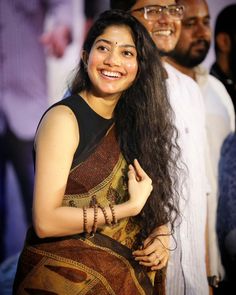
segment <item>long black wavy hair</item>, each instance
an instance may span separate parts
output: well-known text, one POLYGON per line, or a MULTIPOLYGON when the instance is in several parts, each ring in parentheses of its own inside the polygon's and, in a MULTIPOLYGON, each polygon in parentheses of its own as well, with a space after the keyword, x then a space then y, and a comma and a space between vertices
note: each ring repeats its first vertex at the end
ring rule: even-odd
MULTIPOLYGON (((114 116, 116 132, 122 153, 128 163, 132 163, 136 157, 147 174, 151 177, 153 184, 153 190, 140 214, 135 218, 141 226, 141 230, 137 237, 137 244, 140 244, 156 227, 170 223, 173 230, 174 219, 178 216, 178 194, 175 188, 176 186, 178 169, 176 164, 179 153, 179 149, 176 143, 177 137, 177 131, 173 124, 173 113, 169 103, 165 83, 165 73, 155 45, 145 28, 136 19, 126 12, 119 10, 110 10, 101 14, 88 33, 82 49, 89 54, 94 42, 97 37, 103 33, 106 28, 113 25, 120 26, 127 26, 131 30, 133 39, 136 46, 138 66, 138 74, 133 84, 122 94, 118 103, 115 109, 114 116)), ((71 85, 71 92, 73 94, 90 89, 90 81, 82 59, 79 64, 79 68, 71 85)))

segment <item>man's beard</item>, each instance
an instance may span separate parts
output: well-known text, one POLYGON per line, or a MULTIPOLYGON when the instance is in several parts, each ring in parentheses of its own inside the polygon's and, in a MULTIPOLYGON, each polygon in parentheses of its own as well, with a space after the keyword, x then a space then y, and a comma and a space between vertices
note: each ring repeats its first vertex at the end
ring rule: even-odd
POLYGON ((159 52, 160 57, 167 57, 172 56, 172 55, 175 50, 176 49, 174 49, 170 51, 165 51, 158 49, 158 54, 159 52))
POLYGON ((198 55, 193 56, 191 53, 191 49, 198 43, 199 43, 200 41, 196 42, 192 44, 187 52, 184 52, 184 53, 176 49, 171 52, 169 56, 173 58, 176 62, 183 66, 187 68, 192 68, 202 63, 206 56, 209 50, 210 44, 211 43, 204 40, 201 40, 201 42, 201 43, 204 43, 204 49, 198 51, 198 55))

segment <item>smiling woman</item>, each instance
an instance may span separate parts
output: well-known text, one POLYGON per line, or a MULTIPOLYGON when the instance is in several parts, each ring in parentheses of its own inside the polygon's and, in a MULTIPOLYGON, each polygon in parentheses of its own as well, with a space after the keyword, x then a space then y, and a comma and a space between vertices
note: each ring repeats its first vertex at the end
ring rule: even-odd
POLYGON ((109 11, 102 14, 91 28, 85 41, 79 67, 71 86, 71 96, 53 105, 44 115, 40 122, 35 139, 35 182, 33 212, 34 226, 29 229, 25 245, 20 257, 14 284, 14 294, 142 294, 164 294, 164 273, 160 269, 166 265, 169 239, 178 210, 177 197, 174 190, 174 185, 177 181, 177 169, 175 165, 178 149, 175 143, 176 131, 172 124, 172 115, 163 81, 164 75, 156 47, 146 30, 130 15, 120 11, 109 11))
MULTIPOLYGON (((113 100, 114 99, 118 100, 122 92, 128 88, 134 81, 138 71, 137 54, 134 42, 130 31, 127 26, 110 26, 96 39, 91 49, 89 56, 84 51, 83 58, 84 63, 87 64, 88 75, 92 86, 91 90, 94 95, 101 97, 111 95, 113 100)), ((85 90, 82 95, 86 96, 85 90)))

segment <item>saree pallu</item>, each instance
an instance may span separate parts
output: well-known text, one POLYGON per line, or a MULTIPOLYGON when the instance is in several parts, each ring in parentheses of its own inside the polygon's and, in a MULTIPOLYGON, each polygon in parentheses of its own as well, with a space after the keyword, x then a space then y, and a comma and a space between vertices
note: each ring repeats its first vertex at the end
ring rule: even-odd
MULTIPOLYGON (((99 227, 96 234, 91 238, 82 234, 58 238, 39 239, 31 228, 28 232, 25 245, 19 260, 14 285, 14 294, 21 295, 61 295, 88 294, 105 295, 109 294, 126 295, 151 295, 155 294, 164 295, 165 271, 150 272, 134 260, 131 250, 135 241, 135 237, 141 228, 133 218, 124 218, 114 225, 99 227)), ((117 204, 125 202, 128 198, 127 181, 127 164, 120 151, 113 129, 111 129, 94 151, 84 162, 77 164, 75 160, 69 175, 62 206, 75 207, 90 207, 94 199, 104 207, 110 204, 117 204)))
POLYGON ((140 266, 133 258, 131 250, 113 239, 99 233, 90 238, 85 238, 81 235, 74 236, 63 238, 38 239, 33 230, 29 230, 27 237, 25 248, 19 259, 20 267, 15 281, 13 294, 28 295, 47 295, 60 295, 91 294, 104 295, 111 294, 115 295, 158 294, 163 294, 164 287, 160 272, 154 289, 144 267, 140 266))

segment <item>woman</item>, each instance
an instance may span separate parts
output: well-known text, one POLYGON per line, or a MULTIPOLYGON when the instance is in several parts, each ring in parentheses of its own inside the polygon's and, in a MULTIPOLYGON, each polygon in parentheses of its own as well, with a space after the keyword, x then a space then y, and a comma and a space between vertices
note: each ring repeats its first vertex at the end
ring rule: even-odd
POLYGON ((107 11, 101 15, 92 27, 85 41, 79 68, 71 86, 71 96, 51 107, 42 118, 35 138, 35 165, 36 169, 33 211, 34 230, 28 232, 25 246, 20 258, 14 285, 14 294, 69 294, 141 294, 164 293, 163 281, 160 276, 155 280, 155 272, 167 264, 168 256, 168 241, 177 212, 177 197, 173 189, 176 179, 175 163, 177 145, 173 144, 176 131, 172 124, 172 116, 165 89, 163 71, 155 45, 142 25, 131 16, 123 12, 115 11, 107 11))

